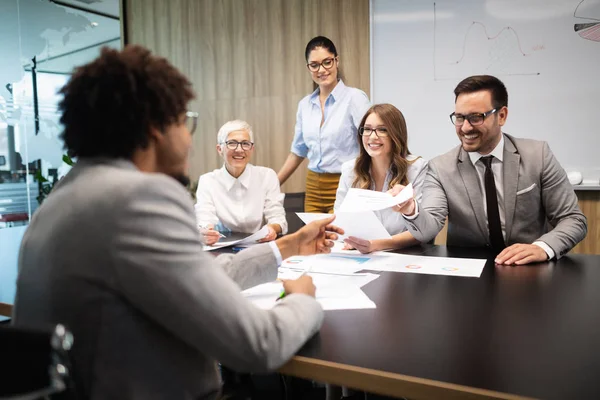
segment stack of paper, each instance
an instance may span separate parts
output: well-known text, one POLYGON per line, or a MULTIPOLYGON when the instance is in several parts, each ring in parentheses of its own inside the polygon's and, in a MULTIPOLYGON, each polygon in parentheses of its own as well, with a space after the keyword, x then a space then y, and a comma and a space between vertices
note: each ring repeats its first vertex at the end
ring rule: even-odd
POLYGON ((230 246, 236 245, 245 247, 256 244, 258 240, 266 237, 269 232, 268 228, 269 227, 265 226, 259 230, 259 231, 244 238, 235 240, 221 240, 211 246, 203 245, 203 251, 210 251, 230 246))

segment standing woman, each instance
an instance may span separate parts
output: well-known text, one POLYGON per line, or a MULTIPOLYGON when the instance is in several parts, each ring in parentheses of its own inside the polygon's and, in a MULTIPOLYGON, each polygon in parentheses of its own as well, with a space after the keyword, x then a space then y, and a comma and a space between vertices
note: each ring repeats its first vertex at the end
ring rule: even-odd
POLYGON ((325 37, 319 36, 312 39, 306 46, 305 55, 307 66, 313 80, 318 87, 313 93, 305 97, 299 102, 294 137, 289 155, 278 174, 279 181, 282 185, 302 162, 304 158, 308 158, 308 173, 306 181, 305 212, 316 212, 327 213, 332 212, 341 171, 341 167, 344 162, 357 157, 359 144, 356 138, 358 126, 365 112, 371 106, 367 95, 361 90, 346 86, 340 77, 338 53, 333 42, 325 37))
MULTIPOLYGON (((427 170, 428 163, 422 158, 411 155, 407 145, 408 140, 406 123, 403 114, 394 106, 390 104, 375 104, 367 111, 360 124, 358 132, 358 136, 362 143, 358 157, 343 164, 341 178, 335 203, 336 210, 340 207, 349 189, 354 188, 368 189, 382 192, 386 192, 397 184, 407 185, 410 181, 413 186, 416 200, 420 203, 422 189, 427 170)), ((362 253, 369 253, 375 251, 387 249, 397 249, 414 245, 419 243, 407 229, 405 222, 400 213, 396 212, 391 208, 374 212, 392 237, 389 239, 367 240, 350 236, 345 239, 346 248, 355 248, 362 253)))

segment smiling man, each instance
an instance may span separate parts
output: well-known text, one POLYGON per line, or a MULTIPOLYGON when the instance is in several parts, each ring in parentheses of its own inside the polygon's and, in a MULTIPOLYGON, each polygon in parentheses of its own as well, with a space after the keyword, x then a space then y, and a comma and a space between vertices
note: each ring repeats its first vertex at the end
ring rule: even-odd
MULTIPOLYGON (((434 238, 443 227, 447 216, 449 222, 447 244, 458 246, 489 246, 497 253, 496 262, 500 264, 525 264, 561 257, 586 237, 587 223, 577 204, 577 198, 564 170, 553 155, 546 142, 515 138, 501 131, 508 117, 508 95, 505 85, 493 76, 483 75, 469 77, 460 82, 455 89, 455 111, 449 116, 462 145, 430 161, 428 174, 423 189, 423 201, 419 206, 412 200, 398 206, 396 210, 403 213, 409 230, 418 241, 426 242, 434 238)), ((399 186, 392 190, 393 195, 404 187, 399 186)))

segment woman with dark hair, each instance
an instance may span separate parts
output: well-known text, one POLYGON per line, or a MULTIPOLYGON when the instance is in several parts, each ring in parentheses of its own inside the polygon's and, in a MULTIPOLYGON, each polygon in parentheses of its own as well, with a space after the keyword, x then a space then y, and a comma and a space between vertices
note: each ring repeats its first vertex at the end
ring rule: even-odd
POLYGON ((306 96, 299 102, 294 136, 290 154, 278 173, 280 184, 284 183, 298 167, 304 159, 308 158, 308 172, 306 183, 305 212, 317 212, 328 213, 333 211, 336 189, 338 185, 342 163, 357 156, 359 146, 356 137, 359 122, 370 105, 367 95, 361 90, 346 86, 341 79, 339 69, 339 57, 335 46, 331 40, 321 35, 312 39, 306 46, 305 55, 307 66, 313 80, 318 87, 312 94, 306 96))
MULTIPOLYGON (((410 153, 407 143, 407 131, 406 124, 403 114, 394 106, 390 104, 378 104, 371 107, 363 117, 358 130, 358 136, 362 143, 359 155, 356 159, 345 162, 342 166, 342 173, 336 197, 335 206, 336 210, 340 207, 350 187, 386 192, 397 184, 406 185, 412 183, 417 201, 420 201, 422 188, 427 170, 427 161, 410 153)), ((366 240, 350 236, 345 241, 347 249, 355 248, 363 254, 385 249, 396 249, 413 245, 418 243, 407 230, 404 220, 400 214, 390 208, 374 212, 392 236, 390 239, 366 240)))

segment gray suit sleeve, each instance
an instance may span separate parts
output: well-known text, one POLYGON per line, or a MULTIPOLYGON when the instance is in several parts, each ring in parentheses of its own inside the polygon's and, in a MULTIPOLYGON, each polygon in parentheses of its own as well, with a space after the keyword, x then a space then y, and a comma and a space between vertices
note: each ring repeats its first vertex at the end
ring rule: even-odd
POLYGON ((215 261, 234 282, 243 290, 264 283, 276 280, 278 272, 277 262, 275 256, 268 243, 265 243, 252 246, 236 254, 223 254, 216 257, 215 261), (251 264, 246 260, 252 260, 251 264))
POLYGON ((426 243, 435 238, 438 233, 443 229, 448 213, 448 204, 446 194, 438 176, 437 169, 433 162, 430 162, 427 171, 422 191, 422 200, 419 206, 419 211, 417 216, 412 219, 404 218, 407 228, 414 238, 422 243, 426 243))
POLYGON ((577 197, 569 181, 566 173, 552 153, 547 143, 544 143, 543 152, 543 170, 541 179, 542 187, 542 201, 548 221, 554 228, 538 239, 549 245, 554 251, 558 259, 569 251, 585 237, 587 232, 587 219, 579 208, 577 197))
POLYGON ((171 334, 199 351, 239 371, 260 372, 275 369, 291 358, 307 339, 317 332, 322 322, 323 312, 319 304, 311 297, 304 295, 289 295, 272 310, 260 310, 244 298, 235 282, 227 276, 225 269, 247 268, 251 270, 264 266, 274 272, 274 256, 268 246, 258 246, 217 262, 214 257, 203 252, 189 195, 178 183, 171 178, 154 178, 130 189, 127 194, 128 202, 119 212, 119 235, 113 238, 111 258, 115 287, 133 306, 171 334))

